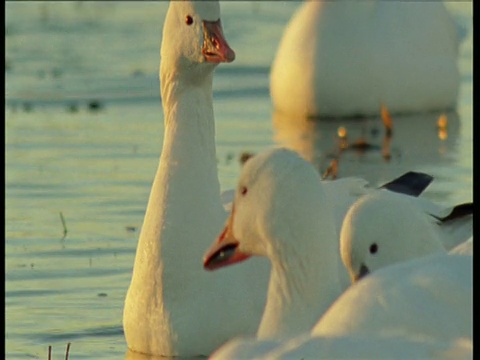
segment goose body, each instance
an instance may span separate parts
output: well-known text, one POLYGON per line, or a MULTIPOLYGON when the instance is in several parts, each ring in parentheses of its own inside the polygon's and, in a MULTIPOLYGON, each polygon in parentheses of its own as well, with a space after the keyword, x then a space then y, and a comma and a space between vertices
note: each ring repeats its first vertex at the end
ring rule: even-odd
POLYGON ((254 359, 258 360, 267 359, 289 360, 308 359, 349 359, 353 360, 364 359, 386 359, 393 360, 416 359, 448 360, 469 359, 473 358, 473 339, 461 338, 450 341, 443 341, 427 339, 414 339, 406 337, 396 337, 377 335, 364 336, 360 335, 322 336, 313 336, 309 334, 285 340, 265 340, 261 341, 253 339, 239 338, 230 341, 213 353, 208 359, 213 360, 235 360, 254 359))
POLYGON ((255 359, 282 359, 286 360, 323 358, 330 359, 369 359, 373 358, 390 359, 472 359, 473 353, 473 256, 439 254, 395 264, 372 273, 346 290, 332 305, 320 319, 309 334, 300 335, 287 339, 274 339, 262 340, 247 338, 238 338, 230 341, 214 352, 210 360, 255 359))
POLYGON ((241 266, 213 274, 204 271, 200 260, 205 249, 225 221, 226 215, 221 202, 216 160, 212 84, 213 72, 217 63, 233 61, 235 55, 224 38, 220 22, 219 2, 171 1, 165 20, 161 53, 160 79, 165 128, 162 152, 150 195, 138 243, 131 282, 126 296, 123 320, 124 332, 129 349, 142 353, 165 356, 190 356, 207 355, 225 341, 234 336, 255 333, 264 306, 268 274, 268 263, 260 259, 250 266, 241 266), (226 315, 233 316, 227 324, 224 320, 226 315), (219 289, 227 292, 219 296, 219 289))
POLYGON ((238 338, 228 342, 212 354, 210 360, 255 359, 360 359, 380 358, 385 359, 472 359, 473 352, 473 256, 451 255, 439 254, 395 264, 372 273, 353 285, 340 296, 320 319, 309 334, 305 334, 287 339, 275 339, 265 340, 238 338))
POLYGON ((373 1, 365 2, 305 1, 293 16, 285 29, 272 65, 270 77, 270 88, 273 105, 280 112, 296 116, 321 117, 333 117, 377 115, 381 103, 386 104, 392 113, 405 113, 452 109, 456 104, 460 79, 457 64, 459 41, 456 25, 442 2, 419 2, 373 1))
POLYGON ((437 254, 407 261, 396 263, 373 272, 349 288, 324 315, 312 330, 312 335, 317 336, 356 334, 364 336, 379 335, 405 337, 412 339, 432 339, 440 341, 454 341, 460 339, 473 340, 473 256, 437 254))

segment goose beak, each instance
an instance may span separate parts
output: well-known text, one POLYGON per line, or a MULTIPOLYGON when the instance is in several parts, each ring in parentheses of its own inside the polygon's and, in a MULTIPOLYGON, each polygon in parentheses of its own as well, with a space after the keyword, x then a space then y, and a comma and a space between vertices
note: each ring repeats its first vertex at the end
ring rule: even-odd
POLYGON ((362 263, 358 274, 355 274, 352 279, 352 283, 354 283, 358 281, 370 273, 370 271, 368 267, 362 263))
POLYGON ((209 270, 214 270, 243 261, 250 257, 250 255, 243 253, 238 249, 239 243, 235 238, 232 230, 234 209, 233 209, 230 217, 227 221, 225 228, 204 256, 204 269, 209 270))
POLYGON ((227 62, 232 62, 235 58, 235 53, 230 47, 224 37, 220 19, 216 21, 203 21, 203 25, 204 41, 202 52, 206 61, 214 63, 227 62))

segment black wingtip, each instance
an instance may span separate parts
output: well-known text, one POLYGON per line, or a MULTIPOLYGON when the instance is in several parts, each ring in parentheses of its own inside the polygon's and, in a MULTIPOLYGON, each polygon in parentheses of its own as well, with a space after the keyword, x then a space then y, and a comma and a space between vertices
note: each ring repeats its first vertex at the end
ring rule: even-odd
POLYGON ((468 203, 464 203, 457 205, 453 207, 451 212, 446 216, 442 218, 440 217, 436 217, 440 222, 444 224, 447 222, 449 222, 466 216, 473 215, 473 204, 474 203, 470 202, 468 203))
POLYGON ((433 180, 433 176, 424 173, 418 172, 410 171, 395 179, 390 182, 383 185, 380 188, 386 189, 390 191, 412 196, 417 197, 426 189, 433 180))

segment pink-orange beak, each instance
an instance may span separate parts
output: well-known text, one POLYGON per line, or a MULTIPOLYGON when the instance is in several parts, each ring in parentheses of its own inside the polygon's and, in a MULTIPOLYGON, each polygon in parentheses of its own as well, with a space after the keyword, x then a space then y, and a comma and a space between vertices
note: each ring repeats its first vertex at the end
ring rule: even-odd
POLYGON ((224 229, 217 239, 209 249, 204 257, 204 268, 207 270, 215 270, 219 268, 231 265, 245 260, 251 256, 242 252, 238 249, 239 243, 235 238, 232 232, 234 212, 234 208, 232 208, 232 212, 229 219, 228 219, 224 229))
POLYGON ((203 45, 202 52, 206 60, 206 61, 214 63, 227 62, 232 62, 235 58, 235 53, 230 47, 224 37, 220 19, 216 21, 203 21, 204 44, 203 45))

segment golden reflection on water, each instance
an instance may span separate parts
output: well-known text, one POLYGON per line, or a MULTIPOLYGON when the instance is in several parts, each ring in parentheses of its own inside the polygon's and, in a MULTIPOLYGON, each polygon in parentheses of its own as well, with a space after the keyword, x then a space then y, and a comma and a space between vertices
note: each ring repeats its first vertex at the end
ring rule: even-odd
POLYGON ((414 170, 420 171, 436 166, 453 166, 455 162, 460 125, 458 114, 454 112, 448 113, 448 129, 444 128, 445 135, 439 136, 437 129, 437 121, 440 113, 429 113, 410 115, 394 115, 391 119, 390 131, 385 128, 380 115, 376 117, 348 119, 308 119, 289 117, 275 111, 273 115, 274 139, 279 143, 297 151, 305 158, 312 163, 323 173, 329 167, 333 158, 337 160, 338 176, 361 176, 371 181, 382 181, 389 180, 407 171, 414 170))

